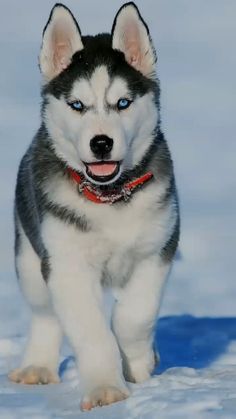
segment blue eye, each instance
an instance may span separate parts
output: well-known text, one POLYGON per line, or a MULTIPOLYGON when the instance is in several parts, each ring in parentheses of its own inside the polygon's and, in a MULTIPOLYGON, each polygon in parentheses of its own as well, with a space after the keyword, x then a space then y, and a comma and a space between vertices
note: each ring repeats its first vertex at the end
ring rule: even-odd
POLYGON ((75 110, 80 112, 83 111, 84 107, 83 103, 82 102, 78 100, 79 101, 73 101, 75 102, 68 103, 71 108, 75 110))
POLYGON ((118 100, 117 105, 117 109, 119 110, 123 110, 128 108, 132 102, 132 101, 126 98, 122 98, 118 100))

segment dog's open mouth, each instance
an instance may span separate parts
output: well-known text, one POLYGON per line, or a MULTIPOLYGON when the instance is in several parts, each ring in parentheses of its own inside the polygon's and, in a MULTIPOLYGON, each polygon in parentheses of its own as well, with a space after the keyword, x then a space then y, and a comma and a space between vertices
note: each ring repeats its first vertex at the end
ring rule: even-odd
POLYGON ((89 163, 85 163, 86 168, 86 172, 89 177, 95 181, 102 183, 104 183, 110 181, 115 178, 118 173, 119 173, 120 167, 120 162, 108 161, 100 161, 102 162, 89 163))

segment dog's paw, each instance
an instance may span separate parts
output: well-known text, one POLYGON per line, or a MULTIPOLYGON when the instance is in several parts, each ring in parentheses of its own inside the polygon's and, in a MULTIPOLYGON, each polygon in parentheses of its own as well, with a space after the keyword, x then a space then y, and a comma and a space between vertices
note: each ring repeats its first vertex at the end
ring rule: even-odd
POLYGON ((141 357, 140 357, 133 359, 126 359, 124 363, 124 374, 126 381, 134 383, 141 383, 151 378, 151 374, 153 370, 159 363, 159 354, 157 353, 150 352, 148 355, 148 353, 141 357))
POLYGON ((58 374, 49 370, 48 368, 44 367, 32 366, 28 366, 28 367, 20 369, 16 369, 10 372, 8 376, 10 380, 17 383, 33 385, 34 384, 55 384, 60 382, 60 380, 58 374))
POLYGON ((107 405, 124 400, 125 399, 129 396, 129 394, 128 390, 124 389, 121 390, 115 387, 109 386, 105 387, 104 385, 104 387, 100 387, 93 390, 90 394, 86 395, 82 398, 81 405, 81 410, 86 411, 90 410, 95 407, 98 406, 102 406, 107 405))

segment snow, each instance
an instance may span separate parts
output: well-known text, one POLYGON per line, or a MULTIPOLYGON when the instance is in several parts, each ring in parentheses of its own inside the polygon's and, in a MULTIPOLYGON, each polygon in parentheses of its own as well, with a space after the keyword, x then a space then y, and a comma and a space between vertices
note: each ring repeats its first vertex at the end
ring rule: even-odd
MULTIPOLYGON (((236 418, 236 293, 235 270, 236 227, 235 216, 236 209, 235 122, 236 98, 234 41, 236 34, 235 19, 236 5, 234 0, 200 0, 196 2, 163 0, 136 1, 149 24, 158 52, 158 71, 162 88, 162 112, 163 126, 172 151, 180 195, 182 218, 181 256, 176 262, 166 290, 156 335, 161 355, 161 363, 156 375, 143 385, 131 385, 132 395, 127 401, 85 413, 79 411, 79 380, 70 348, 65 345, 62 353, 60 370, 62 383, 58 385, 29 387, 10 383, 7 378, 7 372, 19 363, 25 342, 29 323, 29 312, 19 291, 14 272, 12 206, 17 165, 22 154, 39 124, 39 90, 40 76, 36 65, 41 32, 54 1, 50 0, 13 2, 1 0, 0 47, 1 51, 0 98, 0 130, 1 138, 0 171, 1 204, 0 209, 1 242, 0 257, 0 418, 8 419, 91 418, 129 419, 184 418, 236 418)), ((78 16, 83 33, 93 33, 110 29, 113 17, 122 1, 107 2, 100 0, 99 5, 91 0, 68 1, 64 2, 78 16)))

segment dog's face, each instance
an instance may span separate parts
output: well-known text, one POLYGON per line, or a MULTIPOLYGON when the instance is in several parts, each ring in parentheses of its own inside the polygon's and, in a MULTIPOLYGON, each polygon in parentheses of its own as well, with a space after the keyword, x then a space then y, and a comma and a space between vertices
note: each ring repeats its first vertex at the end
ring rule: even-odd
POLYGON ((155 78, 155 55, 147 27, 143 21, 135 5, 129 3, 121 8, 115 19, 111 35, 98 35, 94 37, 82 37, 76 21, 68 9, 60 5, 54 7, 44 31, 43 42, 40 57, 40 66, 45 82, 43 93, 44 100, 43 117, 57 155, 75 170, 82 172, 89 181, 98 184, 107 184, 115 182, 124 172, 133 168, 141 161, 152 141, 155 128, 158 121, 158 109, 157 105, 158 87, 155 78))

